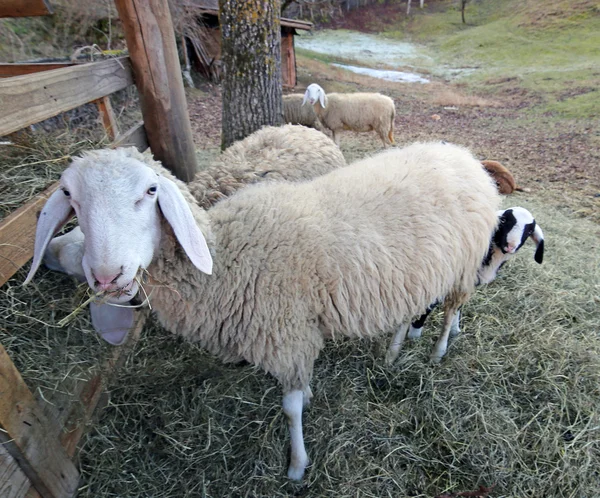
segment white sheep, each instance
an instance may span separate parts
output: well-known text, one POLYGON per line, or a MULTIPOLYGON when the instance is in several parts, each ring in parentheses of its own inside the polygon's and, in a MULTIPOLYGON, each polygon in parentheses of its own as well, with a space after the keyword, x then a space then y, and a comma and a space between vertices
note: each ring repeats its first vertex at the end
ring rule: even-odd
POLYGON ((319 120, 312 106, 308 106, 304 105, 304 94, 290 94, 283 96, 283 104, 284 122, 299 125, 310 127, 321 131, 325 131, 319 120))
POLYGON ((129 156, 128 150, 105 150, 88 153, 73 161, 61 176, 61 188, 49 198, 38 221, 33 263, 26 282, 33 278, 49 240, 74 209, 85 237, 83 265, 89 287, 118 303, 131 299, 140 289, 139 273, 146 268, 151 280, 143 285, 152 298, 152 307, 163 327, 201 345, 227 362, 246 360, 274 376, 283 385, 283 410, 288 419, 291 439, 290 479, 301 479, 308 463, 302 432, 302 409, 311 397, 310 387, 313 365, 327 338, 335 336, 372 337, 401 322, 406 332, 411 319, 441 296, 448 296, 445 307, 453 313, 473 292, 477 271, 489 245, 489 235, 495 227, 499 197, 489 177, 468 150, 448 144, 430 143, 389 150, 304 183, 263 183, 247 187, 205 211, 197 206, 186 185, 172 177, 159 163, 129 156))
POLYGON ((288 124, 280 127, 264 127, 226 149, 208 168, 196 174, 194 179, 189 185, 190 191, 202 208, 209 208, 220 200, 231 195, 244 186, 267 180, 277 180, 298 181, 311 179, 347 164, 341 152, 327 136, 317 130, 301 126, 288 124))
POLYGON ((303 101, 303 106, 307 103, 314 107, 315 112, 323 126, 332 132, 334 142, 339 145, 336 133, 345 130, 350 130, 358 132, 364 132, 375 131, 386 146, 394 143, 393 133, 395 114, 395 105, 391 98, 378 93, 350 93, 346 94, 336 93, 325 94, 323 88, 314 83, 307 87, 303 101))
MULTIPOLYGON (((477 286, 490 283, 496 278, 498 272, 503 265, 516 254, 516 253, 530 237, 536 244, 536 251, 533 257, 537 263, 541 264, 543 260, 544 246, 544 237, 542 229, 536 222, 533 216, 527 209, 520 207, 514 207, 498 211, 498 225, 492 236, 488 252, 478 271, 476 284, 477 286)), ((435 302, 417 319, 412 322, 407 337, 411 339, 421 338, 422 329, 427 318, 439 303, 435 302)), ((391 363, 398 357, 404 338, 396 334, 390 344, 386 358, 387 363, 391 363)), ((460 308, 450 320, 451 324, 449 336, 454 337, 460 333, 460 308)), ((445 341, 447 347, 447 337, 445 341)))
MULTIPOLYGON (((279 127, 266 126, 228 148, 205 169, 197 173, 188 187, 199 205, 207 209, 247 185, 267 180, 278 180, 299 181, 313 178, 346 165, 343 154, 327 136, 304 126, 286 125, 279 127)), ((81 263, 83 253, 83 234, 78 226, 71 231, 52 240, 44 256, 44 263, 49 269, 67 273, 81 280, 86 280, 81 263)), ((132 150, 129 154, 134 157, 136 153, 132 150)))

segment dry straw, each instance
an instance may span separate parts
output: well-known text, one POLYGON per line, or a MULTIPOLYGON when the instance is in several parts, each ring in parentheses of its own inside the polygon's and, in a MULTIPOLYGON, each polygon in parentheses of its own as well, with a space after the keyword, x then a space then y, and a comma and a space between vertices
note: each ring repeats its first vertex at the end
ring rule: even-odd
MULTIPOLYGON (((596 496, 600 485, 598 466, 600 459, 600 338, 600 260, 597 226, 544 206, 543 201, 511 197, 508 203, 522 205, 535 213, 548 239, 544 265, 535 264, 530 243, 493 284, 480 290, 464 310, 463 333, 450 347, 449 357, 436 367, 426 361, 441 320, 435 315, 421 341, 408 344, 393 368, 382 365, 387 338, 377 341, 345 341, 329 344, 318 362, 313 383, 315 397, 305 416, 306 444, 313 463, 303 484, 293 484, 283 477, 288 461, 289 439, 280 407, 280 390, 275 381, 249 365, 224 365, 194 345, 186 344, 155 325, 147 326, 137 347, 111 390, 111 402, 83 444, 81 455, 82 487, 78 496, 150 496, 155 497, 220 496, 432 496, 496 485, 490 496, 515 497, 535 496, 572 497, 596 496)), ((50 400, 63 381, 94 369, 111 348, 101 344, 90 328, 87 313, 79 313, 65 329, 55 327, 78 303, 71 278, 43 271, 29 289, 20 288, 24 270, 0 292, 0 338, 31 387, 50 400)))

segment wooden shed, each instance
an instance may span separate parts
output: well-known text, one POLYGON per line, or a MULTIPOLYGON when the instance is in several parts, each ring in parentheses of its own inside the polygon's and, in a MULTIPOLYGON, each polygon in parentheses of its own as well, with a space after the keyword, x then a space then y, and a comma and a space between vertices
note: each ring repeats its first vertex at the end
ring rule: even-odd
MULTIPOLYGON (((215 82, 220 81, 221 75, 221 34, 218 15, 219 11, 218 0, 187 0, 186 4, 199 16, 199 30, 194 30, 194 34, 189 33, 186 38, 193 48, 199 69, 205 76, 215 82)), ((313 26, 311 22, 281 18, 281 62, 283 87, 292 88, 297 84, 294 38, 298 30, 310 31, 313 26)))

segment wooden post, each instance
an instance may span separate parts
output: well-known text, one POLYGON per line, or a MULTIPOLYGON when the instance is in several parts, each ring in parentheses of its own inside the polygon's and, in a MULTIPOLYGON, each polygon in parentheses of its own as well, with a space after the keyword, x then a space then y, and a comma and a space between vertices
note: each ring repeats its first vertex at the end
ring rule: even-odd
POLYGON ((45 498, 65 498, 73 496, 77 489, 79 473, 56 438, 48 435, 46 431, 49 423, 37 404, 18 371, 0 344, 0 427, 0 442, 18 463, 22 471, 29 479, 37 491, 45 498))
POLYGON ((114 0, 123 26, 133 68, 136 85, 139 91, 143 118, 150 146, 154 156, 158 159, 178 177, 185 181, 191 180, 195 174, 197 165, 180 64, 167 0, 114 0))
POLYGON ((118 127, 118 123, 111 104, 109 96, 106 96, 102 98, 95 101, 96 105, 97 105, 101 120, 106 133, 109 140, 114 141, 119 133, 118 127))

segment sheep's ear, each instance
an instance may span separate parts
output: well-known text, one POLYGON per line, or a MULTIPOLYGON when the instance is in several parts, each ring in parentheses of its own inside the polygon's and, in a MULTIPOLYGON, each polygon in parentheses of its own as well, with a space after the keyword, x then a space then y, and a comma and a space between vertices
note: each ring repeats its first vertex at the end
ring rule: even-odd
POLYGON ((326 96, 324 90, 320 88, 319 87, 318 93, 319 91, 319 100, 322 107, 325 108, 327 104, 326 96))
POLYGON ((543 260, 544 248, 544 238, 542 230, 540 226, 536 224, 534 232, 531 236, 532 240, 536 243, 536 250, 534 255, 534 259, 538 264, 542 264, 543 260))
POLYGON ((58 189, 49 198, 39 216, 37 224, 33 260, 30 270, 24 283, 25 286, 32 280, 40 265, 46 249, 52 238, 66 223, 73 216, 74 212, 67 197, 62 189, 58 189))
POLYGON ((308 100, 309 92, 308 88, 305 92, 303 100, 301 105, 304 106, 308 100))
POLYGON ((198 269, 207 274, 212 274, 212 259, 205 238, 197 225, 190 208, 177 186, 170 180, 161 176, 159 182, 158 202, 163 214, 171 226, 178 241, 192 262, 198 269))
POLYGON ((107 342, 112 345, 120 345, 124 343, 130 331, 134 326, 134 313, 133 308, 125 307, 116 307, 109 304, 97 304, 91 301, 90 310, 92 324, 96 332, 107 342))

